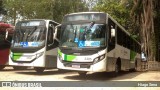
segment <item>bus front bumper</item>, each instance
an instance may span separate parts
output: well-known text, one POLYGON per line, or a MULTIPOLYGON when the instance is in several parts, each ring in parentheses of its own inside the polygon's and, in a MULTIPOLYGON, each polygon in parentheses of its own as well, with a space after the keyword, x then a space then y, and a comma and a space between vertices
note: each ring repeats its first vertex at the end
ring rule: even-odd
POLYGON ((81 63, 74 63, 76 62, 72 63, 63 63, 59 60, 57 60, 57 68, 60 69, 70 70, 81 71, 96 72, 102 72, 106 71, 106 60, 104 59, 105 60, 101 60, 101 61, 94 64, 90 63, 83 63, 85 62, 81 63))

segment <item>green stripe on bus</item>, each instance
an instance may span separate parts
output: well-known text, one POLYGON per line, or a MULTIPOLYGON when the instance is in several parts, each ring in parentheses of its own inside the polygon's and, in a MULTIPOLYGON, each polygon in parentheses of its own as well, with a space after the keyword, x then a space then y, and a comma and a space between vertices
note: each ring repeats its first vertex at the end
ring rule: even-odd
POLYGON ((73 55, 67 55, 67 61, 71 61, 75 59, 77 57, 73 55))
POLYGON ((134 61, 136 56, 136 52, 135 52, 131 50, 130 53, 130 60, 133 61, 134 61))
POLYGON ((77 56, 71 55, 64 55, 64 60, 67 61, 73 61, 76 57, 77 56))
POLYGON ((58 49, 58 53, 62 58, 62 51, 61 53, 60 49, 58 49))
POLYGON ((64 54, 64 60, 67 61, 67 56, 68 55, 64 54))
POLYGON ((23 53, 13 53, 13 55, 23 55, 23 53))
POLYGON ((22 56, 23 56, 23 53, 13 53, 13 60, 16 61, 22 56))

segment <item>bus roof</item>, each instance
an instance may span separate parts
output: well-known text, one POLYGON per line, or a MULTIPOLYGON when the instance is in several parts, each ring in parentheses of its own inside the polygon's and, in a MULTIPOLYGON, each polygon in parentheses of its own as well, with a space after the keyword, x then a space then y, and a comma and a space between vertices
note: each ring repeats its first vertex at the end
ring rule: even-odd
POLYGON ((60 23, 57 22, 53 20, 45 19, 30 19, 26 20, 22 20, 18 22, 25 21, 26 21, 37 20, 35 21, 40 20, 47 21, 51 21, 59 25, 60 23))
POLYGON ((107 13, 101 12, 79 12, 75 13, 71 13, 64 16, 70 15, 83 14, 89 14, 96 13, 105 14, 107 13))
POLYGON ((90 14, 94 13, 105 14, 116 24, 122 29, 124 30, 122 31, 124 31, 129 35, 130 35, 118 22, 111 17, 108 13, 102 12, 79 12, 75 13, 71 13, 64 16, 71 15, 84 14, 90 14))

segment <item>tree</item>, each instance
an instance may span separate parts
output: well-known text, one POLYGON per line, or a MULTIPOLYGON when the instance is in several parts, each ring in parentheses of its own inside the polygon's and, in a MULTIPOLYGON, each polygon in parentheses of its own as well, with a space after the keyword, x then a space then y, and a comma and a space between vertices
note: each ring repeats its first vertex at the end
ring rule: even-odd
MULTIPOLYGON (((156 55, 158 59, 158 55, 159 57, 160 55, 159 50, 160 52, 160 37, 159 33, 160 27, 158 26, 160 23, 160 9, 159 4, 160 6, 160 1, 156 0, 99 0, 98 3, 94 9, 98 11, 101 11, 109 13, 112 17, 113 16, 122 26, 127 27, 125 26, 129 27, 129 31, 133 34, 140 35, 139 37, 141 40, 143 50, 147 55, 148 60, 155 60, 155 55, 156 55), (158 52, 159 54, 157 54, 158 52)), ((159 58, 160 60, 160 57, 159 58)))
POLYGON ((88 7, 87 7, 85 2, 81 0, 56 0, 53 2, 53 6, 52 9, 54 14, 53 15, 53 19, 59 22, 61 22, 63 18, 63 16, 70 13, 79 12, 88 11, 88 7))
POLYGON ((7 21, 8 20, 11 24, 15 25, 15 23, 17 19, 18 17, 19 19, 18 15, 19 17, 19 9, 23 8, 21 6, 21 2, 20 4, 21 0, 5 0, 4 2, 4 6, 7 11, 7 14, 4 19, 6 19, 3 21, 7 21))
POLYGON ((133 7, 131 15, 133 16, 135 21, 140 28, 140 33, 141 37, 142 45, 143 50, 147 55, 148 60, 155 60, 155 55, 153 47, 154 48, 155 37, 154 36, 154 28, 153 13, 154 12, 153 9, 153 0, 134 0, 134 7, 133 7))
POLYGON ((6 15, 6 10, 4 8, 3 4, 3 0, 0 0, 0 15, 3 15, 1 14, 6 15))
POLYGON ((62 19, 65 14, 73 12, 85 11, 89 9, 86 6, 85 2, 83 2, 80 0, 48 0, 5 0, 4 3, 4 5, 8 12, 7 13, 6 20, 10 20, 14 25, 18 20, 29 19, 52 19, 58 22, 61 22, 62 19))
POLYGON ((109 14, 115 19, 124 27, 131 33, 133 34, 137 34, 138 32, 138 30, 137 29, 133 29, 133 27, 135 28, 131 17, 130 16, 130 12, 132 8, 133 4, 133 1, 131 0, 98 0, 98 2, 96 6, 94 8, 95 11, 100 11, 105 12, 109 14))

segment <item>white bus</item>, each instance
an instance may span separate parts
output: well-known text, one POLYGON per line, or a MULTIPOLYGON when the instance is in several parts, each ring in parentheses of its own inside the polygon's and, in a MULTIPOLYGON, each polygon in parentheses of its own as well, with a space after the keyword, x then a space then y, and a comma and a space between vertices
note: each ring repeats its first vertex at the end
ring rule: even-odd
POLYGON ((9 58, 9 65, 18 66, 29 66, 34 67, 34 69, 38 72, 42 72, 47 68, 52 68, 56 67, 57 63, 56 56, 57 58, 57 47, 58 45, 56 40, 54 40, 54 36, 56 32, 55 31, 55 27, 60 24, 52 20, 37 19, 33 19, 31 20, 25 20, 17 22, 16 27, 15 25, 15 30, 12 41, 11 44, 12 42, 9 58))
POLYGON ((138 42, 133 38, 132 38, 130 34, 108 14, 101 12, 82 12, 78 13, 74 13, 66 15, 65 15, 61 25, 60 43, 59 44, 57 62, 57 67, 60 69, 74 70, 78 71, 79 75, 86 75, 87 72, 115 72, 115 75, 116 74, 122 70, 135 70, 137 67, 141 59, 140 55, 141 51, 141 47, 139 42, 138 42))

